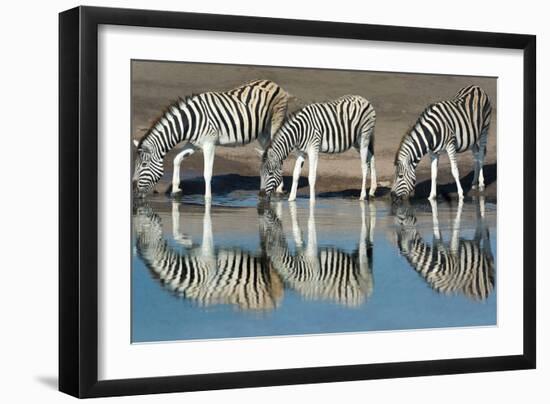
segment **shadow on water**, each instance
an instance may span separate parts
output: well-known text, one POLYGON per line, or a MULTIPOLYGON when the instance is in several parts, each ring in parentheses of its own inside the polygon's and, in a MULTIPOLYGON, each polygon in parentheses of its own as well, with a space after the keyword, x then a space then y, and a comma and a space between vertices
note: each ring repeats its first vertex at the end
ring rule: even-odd
MULTIPOLYGON (((260 176, 246 176, 235 174, 224 174, 222 175, 216 175, 212 177, 212 193, 215 195, 226 195, 233 192, 242 191, 251 191, 257 193, 260 187, 260 176)), ((204 195, 205 189, 204 180, 201 176, 184 181, 179 185, 182 190, 182 195, 204 195)), ((292 182, 292 176, 283 176, 284 189, 290 189, 292 182)), ((307 178, 303 177, 299 179, 299 188, 307 186, 307 178)), ((171 184, 165 192, 169 196, 172 189, 171 184)))
MULTIPOLYGON (((497 164, 487 164, 489 165, 484 165, 483 170, 485 185, 487 187, 496 181, 497 177, 497 164)), ((443 184, 437 184, 437 191, 444 199, 449 200, 451 196, 456 194, 456 183, 454 181, 443 184)), ((431 181, 430 179, 417 183, 415 191, 415 199, 426 198, 429 196, 431 188, 431 181)), ((462 177, 460 181, 465 193, 472 191, 472 183, 474 176, 474 172, 470 171, 467 175, 462 177)))
MULTIPOLYGON (((221 196, 225 196, 232 193, 255 193, 259 190, 260 176, 246 176, 235 174, 224 174, 212 176, 212 191, 214 195, 221 196)), ((199 195, 204 195, 205 189, 203 177, 196 177, 181 182, 182 196, 199 195)), ((321 192, 316 195, 320 198, 346 198, 355 199, 359 198, 360 192, 359 188, 321 192)), ((417 182, 415 189, 415 194, 410 200, 415 200, 426 199, 430 193, 431 185, 431 179, 417 182)), ((451 200, 456 193, 456 184, 452 181, 443 184, 439 183, 437 187, 438 194, 444 200, 451 200)), ((497 164, 484 165, 484 174, 486 187, 496 182, 497 176, 497 164)), ((472 191, 472 183, 474 172, 470 171, 469 173, 461 178, 461 184, 465 193, 472 191)), ((378 186, 376 193, 376 197, 381 198, 389 197, 391 188, 386 186, 378 186)), ((284 190, 290 190, 292 183, 292 176, 283 176, 284 190)), ((298 190, 308 186, 308 179, 303 176, 299 178, 298 190)), ((171 184, 165 192, 166 195, 170 195, 172 187, 171 184)))
MULTIPOLYGON (((409 198, 413 201, 426 199, 429 195, 431 190, 431 179, 421 181, 416 184, 414 197, 409 198)), ((455 181, 442 184, 438 182, 437 189, 438 195, 444 200, 450 201, 457 192, 455 181)), ((320 197, 331 197, 358 198, 360 194, 360 188, 355 189, 349 189, 338 191, 321 192, 317 195, 320 197)), ((486 188, 487 187, 497 181, 497 164, 484 165, 484 176, 486 188)), ((470 171, 467 175, 463 176, 460 181, 465 193, 472 191, 472 183, 474 172, 470 171)), ((376 198, 384 198, 390 196, 391 187, 382 186, 378 186, 376 193, 376 198)))

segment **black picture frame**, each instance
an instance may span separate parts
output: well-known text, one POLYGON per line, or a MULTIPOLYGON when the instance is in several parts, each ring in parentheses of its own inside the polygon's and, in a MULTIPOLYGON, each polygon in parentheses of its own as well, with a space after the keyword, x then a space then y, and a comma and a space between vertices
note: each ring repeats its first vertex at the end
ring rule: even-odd
POLYGON ((526 35, 313 21, 144 10, 78 7, 59 14, 59 296, 59 390, 77 397, 93 397, 314 383, 508 370, 536 368, 536 184, 536 36, 526 35), (518 49, 523 50, 524 65, 523 116, 524 167, 523 212, 524 227, 523 232, 523 355, 474 358, 273 370, 98 381, 98 132, 98 28, 101 24, 318 37, 430 44, 518 49))

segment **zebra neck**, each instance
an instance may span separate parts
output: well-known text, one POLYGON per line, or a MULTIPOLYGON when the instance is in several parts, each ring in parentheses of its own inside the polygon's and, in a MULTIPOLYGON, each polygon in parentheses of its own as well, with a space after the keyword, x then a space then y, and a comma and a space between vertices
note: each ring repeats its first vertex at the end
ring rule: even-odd
POLYGON ((278 158, 281 162, 285 160, 290 154, 295 147, 297 142, 298 135, 294 129, 288 127, 278 133, 272 143, 271 148, 275 153, 278 158))
POLYGON ((181 100, 169 106, 164 113, 151 128, 145 140, 152 148, 162 158, 180 142, 191 140, 196 137, 199 132, 205 128, 205 122, 204 115, 199 103, 192 99, 188 101, 181 100))
POLYGON ((428 148, 422 143, 420 143, 414 139, 418 139, 420 135, 413 129, 403 142, 400 149, 399 154, 401 160, 407 160, 415 169, 421 160, 428 152, 428 148), (412 135, 416 133, 416 136, 412 135))

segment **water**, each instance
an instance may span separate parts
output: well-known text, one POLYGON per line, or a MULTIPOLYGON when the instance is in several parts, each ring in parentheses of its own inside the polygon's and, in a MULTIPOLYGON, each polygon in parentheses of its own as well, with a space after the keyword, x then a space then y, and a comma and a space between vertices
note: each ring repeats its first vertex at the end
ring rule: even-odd
POLYGON ((432 206, 427 202, 394 209, 385 201, 365 202, 341 198, 320 199, 312 206, 306 198, 295 202, 273 201, 267 206, 257 206, 257 196, 252 193, 233 193, 223 197, 215 197, 211 205, 205 206, 199 196, 190 196, 175 202, 157 196, 134 208, 134 245, 132 273, 132 342, 142 342, 374 331, 451 327, 491 326, 496 324, 496 205, 479 200, 465 202, 461 208, 455 204, 441 203, 432 206))

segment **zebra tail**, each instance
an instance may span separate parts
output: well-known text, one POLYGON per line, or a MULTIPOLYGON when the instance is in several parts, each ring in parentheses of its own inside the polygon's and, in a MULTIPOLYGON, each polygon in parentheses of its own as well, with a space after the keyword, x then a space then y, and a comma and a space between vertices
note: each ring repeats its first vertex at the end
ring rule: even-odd
POLYGON ((370 138, 368 149, 368 152, 372 155, 370 156, 374 156, 374 150, 375 136, 375 132, 374 127, 370 138))

